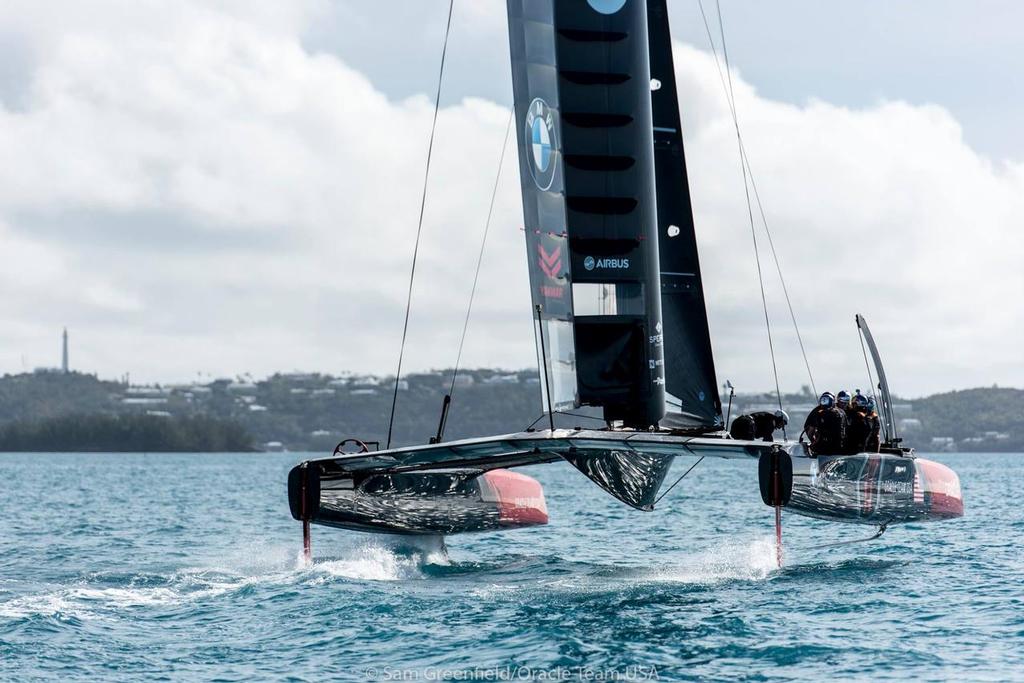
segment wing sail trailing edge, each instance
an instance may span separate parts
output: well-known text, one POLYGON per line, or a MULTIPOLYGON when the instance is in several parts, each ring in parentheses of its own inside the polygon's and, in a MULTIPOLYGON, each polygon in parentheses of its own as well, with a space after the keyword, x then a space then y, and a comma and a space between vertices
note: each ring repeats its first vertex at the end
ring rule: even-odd
POLYGON ((690 429, 721 429, 724 423, 716 376, 705 303, 683 141, 666 0, 647 0, 652 88, 654 151, 656 172, 662 313, 665 347, 665 375, 669 396, 668 415, 663 424, 668 427, 690 429))

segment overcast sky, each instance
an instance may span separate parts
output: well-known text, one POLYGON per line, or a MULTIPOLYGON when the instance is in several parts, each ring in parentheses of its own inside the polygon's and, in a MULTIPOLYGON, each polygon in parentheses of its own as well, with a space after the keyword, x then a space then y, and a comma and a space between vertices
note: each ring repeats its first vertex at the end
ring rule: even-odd
MULTIPOLYGON (((4 0, 0 13, 0 373, 58 364, 61 326, 72 331, 72 367, 106 376, 163 382, 294 370, 390 373, 397 355, 447 1, 443 0, 92 0, 4 0)), ((853 314, 865 313, 882 348, 893 389, 906 396, 990 384, 1024 386, 1021 337, 1024 330, 1024 86, 1024 48, 1019 44, 1024 8, 1019 2, 847 2, 722 0, 741 124, 819 388, 866 385, 853 314)), ((511 99, 504 1, 457 0, 409 336, 407 369, 452 365, 511 99)), ((671 0, 677 75, 718 374, 745 390, 768 389, 772 381, 734 133, 696 0, 671 0)), ((504 171, 464 361, 471 366, 528 367, 534 356, 515 154, 510 152, 504 171)), ((767 282, 784 390, 808 382, 776 279, 767 282)))

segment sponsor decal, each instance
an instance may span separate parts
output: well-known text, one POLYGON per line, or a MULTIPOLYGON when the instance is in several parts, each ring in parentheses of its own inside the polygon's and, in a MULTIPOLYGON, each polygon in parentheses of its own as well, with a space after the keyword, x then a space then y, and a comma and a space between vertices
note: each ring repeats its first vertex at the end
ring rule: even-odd
POLYGON ((913 494, 913 482, 900 481, 896 480, 882 480, 879 484, 879 493, 885 493, 911 495, 913 494))
POLYGON ((706 392, 700 391, 699 390, 698 397, 700 401, 704 401, 706 396, 705 393, 706 392))
POLYGON ((623 8, 627 0, 588 0, 588 4, 596 11, 602 14, 608 15, 616 13, 623 8))
POLYGON ((588 271, 592 271, 596 269, 628 269, 631 261, 627 258, 606 258, 596 259, 591 256, 587 256, 584 260, 584 268, 588 271))
POLYGON ((653 370, 664 365, 664 360, 649 360, 649 369, 653 370))
POLYGON ((549 253, 544 249, 543 245, 538 244, 538 248, 539 258, 538 262, 541 269, 549 279, 558 279, 562 271, 561 247, 557 246, 549 253))
POLYGON ((529 147, 527 158, 531 174, 538 188, 543 191, 547 191, 551 186, 555 177, 557 143, 555 138, 554 115, 547 103, 542 99, 536 98, 531 103, 526 115, 525 126, 525 132, 529 147))

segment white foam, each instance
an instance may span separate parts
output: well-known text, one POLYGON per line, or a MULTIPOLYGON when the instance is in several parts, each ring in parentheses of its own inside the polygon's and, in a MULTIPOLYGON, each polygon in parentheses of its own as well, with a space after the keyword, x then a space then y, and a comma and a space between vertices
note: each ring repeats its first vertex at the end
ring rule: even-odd
POLYGON ((73 601, 81 601, 98 603, 105 607, 121 608, 145 606, 159 606, 179 603, 184 601, 180 592, 167 588, 144 588, 140 589, 124 588, 75 588, 65 592, 66 599, 73 601))
POLYGON ((725 542, 714 546, 682 564, 659 568, 651 573, 651 579, 687 583, 714 583, 732 580, 762 580, 778 569, 775 542, 773 538, 762 538, 744 542, 725 542))
POLYGON ((168 577, 166 585, 154 586, 99 586, 87 583, 65 586, 52 591, 18 597, 0 604, 0 616, 14 618, 37 616, 70 617, 82 619, 94 619, 139 607, 172 607, 233 592, 250 585, 266 582, 286 582, 293 579, 294 573, 285 571, 245 576, 222 571, 203 568, 193 568, 176 571, 168 577))
POLYGON ((74 603, 58 593, 38 595, 24 596, 0 604, 0 617, 16 619, 39 616, 61 618, 73 618, 81 620, 93 619, 99 616, 79 605, 74 603))
POLYGON ((315 562, 307 567, 301 555, 298 559, 300 567, 321 575, 323 579, 336 577, 374 581, 395 581, 423 577, 423 565, 446 565, 450 563, 441 537, 409 537, 393 540, 375 538, 353 547, 344 558, 315 562))

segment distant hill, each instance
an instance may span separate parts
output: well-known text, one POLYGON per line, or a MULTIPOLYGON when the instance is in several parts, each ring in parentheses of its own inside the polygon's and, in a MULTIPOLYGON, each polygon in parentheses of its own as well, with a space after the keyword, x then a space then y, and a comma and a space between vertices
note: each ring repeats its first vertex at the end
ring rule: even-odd
POLYGON ((921 422, 922 432, 930 437, 952 437, 958 445, 959 450, 1024 452, 1024 390, 994 387, 962 390, 938 394, 913 401, 914 414, 921 422))
MULTIPOLYGON (((94 450, 87 444, 102 443, 112 450, 190 450, 280 450, 329 452, 339 440, 350 437, 385 442, 394 384, 393 377, 311 374, 277 374, 263 380, 225 379, 199 384, 131 386, 79 373, 39 372, 0 377, 0 450, 94 450), (95 439, 59 439, 91 429, 95 439), (111 442, 108 436, 131 433, 111 442)), ((988 388, 945 393, 901 403, 899 416, 907 443, 923 451, 939 449, 1024 452, 1024 390, 988 388)), ((540 381, 534 370, 479 369, 460 371, 445 437, 452 439, 520 431, 542 415, 540 381)), ((451 383, 450 370, 411 374, 401 380, 392 445, 424 443, 436 432, 442 401, 451 383)), ((732 414, 775 403, 774 395, 737 397, 732 414)), ((558 425, 602 425, 585 415, 595 411, 581 408, 575 415, 558 417, 558 425)), ((786 407, 811 406, 815 402, 809 393, 783 396, 786 407)), ((790 416, 802 425, 804 415, 790 416)))
POLYGON ((0 451, 7 452, 242 452, 255 450, 252 438, 241 425, 235 422, 200 416, 111 415, 75 415, 19 420, 0 426, 0 451))

